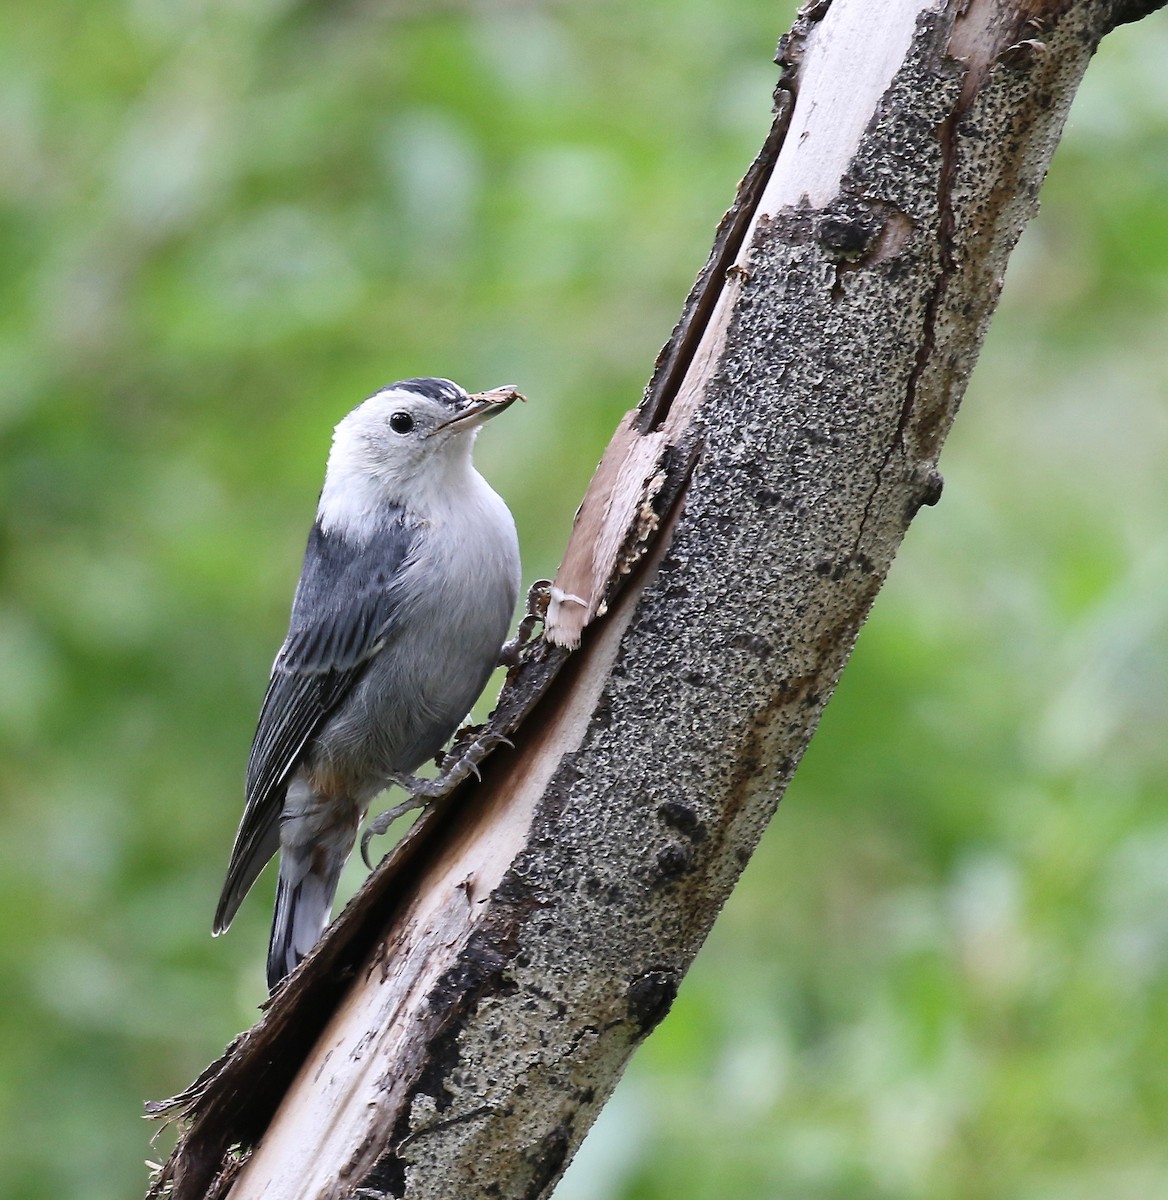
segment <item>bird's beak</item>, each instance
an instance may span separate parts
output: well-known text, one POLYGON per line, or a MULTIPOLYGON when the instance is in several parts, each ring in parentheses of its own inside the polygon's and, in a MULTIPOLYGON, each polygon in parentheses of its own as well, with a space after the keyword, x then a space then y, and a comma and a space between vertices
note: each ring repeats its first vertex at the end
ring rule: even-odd
POLYGON ((502 412, 516 400, 526 402, 526 398, 513 385, 505 385, 490 390, 469 395, 467 405, 455 416, 437 428, 441 430, 466 429, 476 427, 502 412))

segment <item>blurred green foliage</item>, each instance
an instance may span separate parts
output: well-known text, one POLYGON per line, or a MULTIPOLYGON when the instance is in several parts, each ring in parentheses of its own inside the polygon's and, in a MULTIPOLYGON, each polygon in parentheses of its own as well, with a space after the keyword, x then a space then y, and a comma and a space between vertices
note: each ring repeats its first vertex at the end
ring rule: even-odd
MULTIPOLYGON (((533 400, 483 437, 478 460, 517 512, 528 580, 552 571, 582 490, 618 416, 635 402, 739 176, 767 128, 773 43, 791 15, 759 0, 463 4, 191 0, 4 2, 0 54, 0 795, 0 1195, 117 1198, 142 1192, 149 1149, 140 1103, 181 1088, 254 1014, 262 989, 270 880, 219 942, 207 930, 241 803, 241 774, 269 663, 281 637, 333 422, 379 383, 411 374, 447 374, 473 387, 516 381, 533 400)), ((1112 36, 1088 76, 944 460, 945 501, 917 521, 795 784, 666 1022, 640 1054, 561 1187, 569 1200, 1153 1197, 1168 1194, 1168 736, 1168 352, 1163 335, 1168 304, 1168 27, 1160 16, 1112 36)))

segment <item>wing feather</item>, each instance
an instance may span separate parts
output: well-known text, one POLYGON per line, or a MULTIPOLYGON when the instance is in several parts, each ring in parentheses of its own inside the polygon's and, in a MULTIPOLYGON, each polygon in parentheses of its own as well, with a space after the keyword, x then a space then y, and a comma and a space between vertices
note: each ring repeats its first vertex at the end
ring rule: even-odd
POLYGON ((400 600, 397 578, 416 550, 421 530, 398 509, 385 529, 356 551, 337 535, 326 533, 316 523, 310 535, 301 577, 296 591, 288 635, 275 663, 262 706, 246 773, 246 803, 214 921, 215 933, 226 929, 244 896, 279 844, 278 824, 288 780, 312 737, 361 677, 371 660, 390 641, 400 600))

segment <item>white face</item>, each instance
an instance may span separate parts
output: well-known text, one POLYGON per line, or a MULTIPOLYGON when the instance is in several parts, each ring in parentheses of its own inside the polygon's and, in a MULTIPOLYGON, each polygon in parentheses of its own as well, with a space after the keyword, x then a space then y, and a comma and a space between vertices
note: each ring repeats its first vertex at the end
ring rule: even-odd
POLYGON ((351 524, 378 503, 403 504, 419 512, 441 498, 459 475, 471 470, 471 451, 481 424, 508 405, 471 396, 449 380, 427 379, 393 385, 373 395, 347 415, 336 427, 322 496, 321 515, 331 523, 351 524))
POLYGON ((394 386, 375 394, 347 415, 336 428, 330 466, 369 473, 388 486, 407 486, 434 457, 468 457, 481 422, 466 391, 444 380, 442 388, 427 388, 430 394, 394 386), (458 420, 460 413, 467 413, 463 420, 458 420))

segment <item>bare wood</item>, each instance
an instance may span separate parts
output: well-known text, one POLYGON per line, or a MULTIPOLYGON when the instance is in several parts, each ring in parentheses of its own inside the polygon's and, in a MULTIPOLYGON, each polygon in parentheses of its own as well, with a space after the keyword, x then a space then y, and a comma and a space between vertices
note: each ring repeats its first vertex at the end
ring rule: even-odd
POLYGON ((658 1023, 790 778, 912 516, 941 493, 935 464, 996 301, 1008 255, 1030 214, 1078 81, 1107 30, 1156 6, 1136 0, 837 0, 808 5, 783 47, 778 131, 727 226, 638 412, 625 419, 581 509, 549 613, 549 639, 581 648, 569 658, 543 643, 529 655, 520 751, 493 757, 481 785, 441 807, 373 879, 258 1025, 182 1099, 193 1125, 158 1183, 180 1196, 540 1197, 549 1193, 640 1040, 658 1023), (259 1144, 241 1170, 227 1150, 259 1144))

